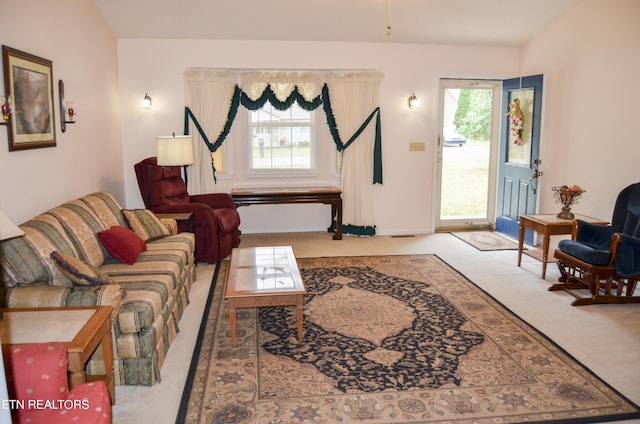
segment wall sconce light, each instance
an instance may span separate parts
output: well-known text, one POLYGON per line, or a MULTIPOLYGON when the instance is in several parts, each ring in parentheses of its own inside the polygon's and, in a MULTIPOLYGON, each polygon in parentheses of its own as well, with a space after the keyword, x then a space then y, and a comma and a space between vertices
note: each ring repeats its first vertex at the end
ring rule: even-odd
POLYGON ((142 107, 146 109, 151 109, 152 105, 152 100, 150 96, 149 97, 147 93, 146 92, 142 102, 142 107))
POLYGON ((75 122, 75 118, 77 115, 77 109, 75 105, 75 102, 70 101, 66 101, 66 109, 65 111, 68 123, 72 123, 75 122))
POLYGON ((416 96, 414 92, 412 95, 408 97, 408 107, 409 109, 413 109, 419 107, 420 103, 419 99, 416 96))
POLYGON ((11 119, 11 115, 13 112, 13 102, 11 96, 5 97, 0 97, 0 110, 2 114, 3 122, 0 122, 0 125, 9 125, 11 119))
POLYGON ((67 124, 71 124, 75 123, 75 118, 77 114, 77 109, 74 102, 69 101, 65 101, 64 84, 62 80, 59 80, 59 96, 60 118, 61 131, 66 133, 66 128, 67 124))

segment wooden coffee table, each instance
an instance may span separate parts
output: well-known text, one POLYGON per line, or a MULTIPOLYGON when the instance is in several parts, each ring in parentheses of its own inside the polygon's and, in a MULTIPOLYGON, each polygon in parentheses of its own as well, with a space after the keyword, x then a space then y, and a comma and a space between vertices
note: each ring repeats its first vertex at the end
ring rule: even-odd
POLYGON ((105 381, 111 397, 111 403, 115 404, 115 384, 113 369, 113 353, 111 313, 113 309, 110 305, 96 307, 62 307, 40 308, 16 308, 0 309, 2 316, 0 323, 0 339, 3 344, 18 344, 52 342, 64 342, 67 348, 68 356, 69 384, 71 388, 89 381, 98 380, 105 381), (101 376, 86 376, 85 365, 101 344, 104 361, 105 375, 101 376))
POLYGON ((306 291, 301 278, 293 251, 292 246, 275 246, 271 247, 236 248, 232 249, 230 264, 225 289, 225 297, 228 301, 229 319, 233 347, 237 347, 236 320, 236 309, 295 305, 297 309, 298 338, 301 343, 303 339, 303 302, 306 291))

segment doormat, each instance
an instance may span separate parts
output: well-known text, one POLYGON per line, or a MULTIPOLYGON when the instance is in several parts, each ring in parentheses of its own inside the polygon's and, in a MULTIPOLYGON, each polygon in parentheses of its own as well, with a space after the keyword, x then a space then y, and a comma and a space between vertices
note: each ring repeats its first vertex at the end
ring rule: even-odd
POLYGON ((237 310, 238 347, 232 348, 227 305, 223 294, 229 262, 223 261, 205 313, 176 423, 200 424, 219 423, 351 423, 388 424, 431 423, 484 424, 532 422, 541 423, 585 423, 640 418, 639 408, 559 347, 435 255, 310 258, 297 259, 306 290, 303 343, 297 340, 296 307, 268 307, 237 310))
MULTIPOLYGON (((461 232, 451 232, 452 235, 481 251, 513 250, 517 250, 519 245, 515 242, 493 231, 463 231, 461 232)), ((527 250, 524 247, 523 250, 527 250)))

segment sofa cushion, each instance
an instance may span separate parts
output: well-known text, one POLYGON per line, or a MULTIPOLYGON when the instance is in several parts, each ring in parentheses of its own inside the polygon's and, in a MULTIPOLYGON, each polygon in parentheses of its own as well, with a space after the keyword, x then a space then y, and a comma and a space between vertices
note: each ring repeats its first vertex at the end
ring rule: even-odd
POLYGON ((130 265, 134 264, 141 253, 147 250, 146 244, 136 233, 129 229, 119 226, 113 226, 108 230, 102 231, 98 233, 98 237, 110 255, 119 261, 130 265))
POLYGON ((95 285, 114 284, 113 280, 107 275, 78 259, 64 253, 56 251, 53 251, 50 256, 56 265, 70 280, 76 284, 85 286, 88 285, 95 285))
POLYGON ((122 304, 118 319, 121 333, 137 333, 149 330, 159 315, 163 315, 163 321, 167 320, 175 301, 176 283, 170 275, 150 274, 148 275, 124 275, 112 277, 114 281, 120 285, 127 295, 122 304))
POLYGON ((0 242, 0 278, 4 287, 18 287, 34 285, 48 285, 71 286, 72 282, 57 268, 50 256, 51 251, 58 250, 73 256, 77 255, 74 245, 59 222, 52 215, 42 214, 20 225, 21 229, 25 232, 24 236, 0 242))
POLYGON ((147 243, 147 250, 151 253, 155 253, 160 254, 164 251, 173 255, 179 255, 181 259, 181 267, 185 267, 189 264, 194 261, 193 255, 195 247, 195 234, 191 233, 178 233, 178 234, 166 237, 147 243))
POLYGON ((132 230, 137 234, 146 242, 152 241, 172 234, 169 229, 165 224, 164 225, 154 213, 147 209, 140 209, 130 210, 124 209, 122 212, 129 224, 132 230))
POLYGON ((90 208, 101 221, 104 225, 104 229, 114 226, 128 226, 121 211, 122 208, 115 198, 110 193, 104 192, 96 192, 79 198, 81 201, 90 207, 90 208))
POLYGON ((89 206, 80 200, 77 199, 45 212, 54 216, 61 223, 69 237, 72 240, 80 258, 85 262, 95 267, 99 267, 105 260, 108 254, 98 238, 96 234, 101 231, 108 229, 97 216, 89 207, 89 206))

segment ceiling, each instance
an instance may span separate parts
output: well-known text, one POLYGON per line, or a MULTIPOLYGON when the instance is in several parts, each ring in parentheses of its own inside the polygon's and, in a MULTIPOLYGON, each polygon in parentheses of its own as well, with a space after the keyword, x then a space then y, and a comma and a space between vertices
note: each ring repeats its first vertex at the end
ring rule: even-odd
POLYGON ((117 38, 137 38, 318 41, 341 41, 362 42, 448 44, 516 47, 521 45, 581 0, 181 0, 94 0, 117 38), (386 35, 389 16, 389 1, 391 5, 390 22, 392 35, 386 35))

